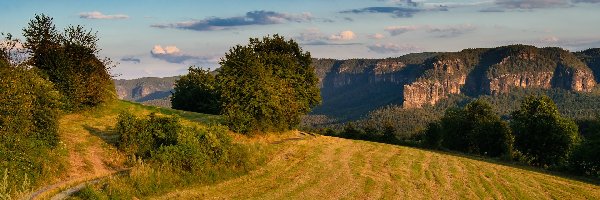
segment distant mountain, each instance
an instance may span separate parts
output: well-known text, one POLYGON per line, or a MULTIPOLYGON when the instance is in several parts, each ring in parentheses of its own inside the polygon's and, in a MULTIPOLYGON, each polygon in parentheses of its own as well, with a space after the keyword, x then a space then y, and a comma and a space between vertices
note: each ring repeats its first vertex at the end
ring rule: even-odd
POLYGON ((117 94, 120 99, 137 102, 144 104, 165 107, 171 107, 170 100, 170 95, 173 90, 175 81, 179 79, 179 75, 175 77, 167 77, 163 78, 151 77, 146 77, 137 79, 127 80, 122 79, 114 80, 117 94))
POLYGON ((344 119, 356 119, 365 116, 368 112, 387 105, 397 105, 406 108, 417 108, 434 105, 451 95, 465 95, 471 97, 486 95, 496 96, 520 89, 561 89, 581 93, 589 93, 596 87, 600 71, 600 50, 594 49, 574 53, 558 48, 540 48, 524 45, 512 45, 503 47, 491 48, 467 49, 459 52, 425 53, 410 54, 396 58, 378 59, 354 59, 346 60, 318 59, 314 62, 320 82, 323 104, 313 110, 313 114, 333 116, 344 119))
MULTIPOLYGON (((566 101, 574 101, 567 98, 588 99, 599 95, 592 94, 600 80, 600 49, 591 49, 574 53, 558 48, 549 47, 545 48, 523 45, 511 45, 502 47, 492 48, 466 49, 459 52, 435 52, 410 54, 395 58, 377 59, 350 59, 346 60, 326 59, 313 59, 323 101, 322 105, 315 108, 311 114, 321 116, 328 116, 344 120, 352 120, 366 117, 372 111, 391 105, 401 107, 405 109, 427 107, 441 103, 451 105, 446 99, 457 95, 470 98, 482 96, 499 97, 498 104, 510 104, 510 99, 501 95, 514 94, 518 96, 532 93, 523 90, 533 90, 536 94, 543 90, 559 92, 547 93, 551 96, 555 95, 557 100, 566 101), (564 92, 573 92, 573 96, 564 92)), ((179 77, 154 78, 148 77, 131 80, 115 80, 117 92, 121 99, 139 102, 146 104, 170 107, 169 97, 174 83, 179 77)), ((559 102, 559 108, 562 103, 570 107, 576 103, 559 102)), ((590 108, 580 107, 587 113, 593 112, 590 108)), ((461 101, 462 97, 455 97, 451 102, 461 101)), ((521 97, 510 97, 514 100, 521 97)), ((506 105, 496 105, 501 108, 506 105)))

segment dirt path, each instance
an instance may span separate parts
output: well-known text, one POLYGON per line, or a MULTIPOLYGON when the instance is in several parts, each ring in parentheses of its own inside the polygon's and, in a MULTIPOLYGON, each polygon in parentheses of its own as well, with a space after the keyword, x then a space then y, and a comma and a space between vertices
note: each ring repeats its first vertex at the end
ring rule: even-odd
POLYGON ((48 199, 53 195, 63 190, 91 180, 110 176, 120 171, 124 170, 124 158, 115 148, 111 143, 114 137, 107 132, 108 127, 103 124, 114 124, 114 116, 95 117, 84 114, 70 114, 61 118, 60 122, 60 136, 68 152, 68 166, 65 176, 61 177, 57 182, 49 186, 40 189, 31 194, 29 199, 48 199))
POLYGON ((486 198, 501 199, 600 199, 600 186, 580 182, 536 172, 460 157, 398 146, 321 136, 289 141, 281 144, 280 150, 266 166, 239 178, 208 186, 200 186, 171 192, 155 199, 466 199, 482 199, 486 198))

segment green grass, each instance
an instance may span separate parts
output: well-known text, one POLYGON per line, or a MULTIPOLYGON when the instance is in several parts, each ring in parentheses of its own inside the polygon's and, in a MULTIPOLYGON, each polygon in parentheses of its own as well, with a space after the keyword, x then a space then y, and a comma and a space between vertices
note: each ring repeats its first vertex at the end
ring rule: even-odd
MULTIPOLYGON (((119 188, 126 191, 123 198, 136 197, 143 199, 151 198, 164 199, 203 199, 207 198, 228 199, 479 199, 483 198, 502 199, 600 199, 600 185, 592 180, 585 180, 560 174, 554 174, 534 168, 506 163, 484 158, 370 142, 320 136, 273 144, 274 141, 297 136, 292 134, 247 136, 232 134, 234 142, 244 144, 254 152, 256 169, 250 172, 228 172, 212 174, 212 180, 197 179, 139 164, 135 166, 130 175, 112 178, 94 186, 85 189, 78 197, 85 199, 106 196, 99 188, 119 188), (143 187, 141 193, 131 186, 136 184, 143 187)), ((101 148, 112 148, 112 143, 97 138, 114 136, 109 131, 116 122, 116 117, 120 112, 127 111, 143 116, 153 112, 181 117, 182 121, 199 125, 222 122, 218 116, 171 110, 122 101, 84 112, 67 116, 60 127, 76 134, 86 134, 83 124, 95 128, 87 130, 87 134, 97 139, 83 140, 86 148, 96 145, 93 141, 102 143, 101 148)))

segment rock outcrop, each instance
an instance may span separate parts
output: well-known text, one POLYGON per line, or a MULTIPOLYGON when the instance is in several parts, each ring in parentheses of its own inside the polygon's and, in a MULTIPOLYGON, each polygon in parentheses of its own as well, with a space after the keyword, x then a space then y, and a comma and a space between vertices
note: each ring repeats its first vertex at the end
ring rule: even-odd
POLYGON ((322 106, 330 110, 340 109, 340 105, 349 110, 362 109, 367 104, 374 104, 381 106, 392 104, 401 104, 405 108, 418 108, 427 105, 433 105, 453 94, 465 94, 470 96, 506 94, 515 89, 532 88, 546 89, 559 88, 579 92, 589 92, 596 87, 600 72, 599 51, 588 51, 584 53, 572 53, 559 48, 539 48, 523 45, 513 45, 489 49, 470 49, 452 53, 431 53, 411 54, 396 58, 381 59, 319 60, 315 64, 321 85, 323 102, 322 106), (592 63, 599 66, 587 66, 592 63))

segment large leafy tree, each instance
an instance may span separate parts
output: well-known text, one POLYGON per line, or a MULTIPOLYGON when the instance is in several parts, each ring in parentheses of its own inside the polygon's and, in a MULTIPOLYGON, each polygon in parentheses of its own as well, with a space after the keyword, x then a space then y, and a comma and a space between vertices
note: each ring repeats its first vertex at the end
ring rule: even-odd
POLYGON ((220 63, 222 67, 217 79, 221 95, 222 111, 227 123, 232 130, 240 132, 263 131, 275 130, 279 131, 293 128, 299 124, 301 115, 309 112, 311 108, 320 103, 320 92, 317 86, 318 80, 315 74, 309 52, 304 52, 294 40, 285 40, 283 36, 275 35, 271 37, 257 38, 251 38, 248 45, 244 46, 238 45, 230 49, 220 63))
POLYGON ((96 33, 86 30, 81 26, 69 26, 63 32, 59 32, 53 23, 52 18, 42 14, 43 15, 36 15, 23 30, 25 38, 24 47, 30 51, 31 57, 27 63, 41 70, 50 81, 54 83, 56 89, 61 92, 67 109, 74 110, 97 105, 114 97, 114 88, 109 70, 111 64, 109 59, 99 59, 97 55, 99 51, 96 44, 98 40, 96 33))
POLYGON ((482 99, 478 99, 469 103, 463 108, 451 108, 446 111, 439 124, 435 123, 430 124, 425 134, 426 143, 433 147, 437 147, 442 146, 449 149, 466 152, 496 157, 497 156, 510 156, 512 152, 513 137, 510 132, 508 124, 500 119, 498 115, 494 110, 490 103, 482 99))
POLYGON ((532 165, 540 166, 544 167, 559 164, 567 159, 573 148, 579 141, 578 128, 574 121, 561 117, 555 104, 548 96, 530 96, 523 101, 520 108, 511 114, 512 119, 510 124, 515 136, 515 147, 528 158, 532 165))
POLYGON ((175 82, 175 87, 171 98, 172 108, 176 109, 211 114, 220 114, 220 107, 219 94, 216 85, 215 77, 207 70, 190 67, 188 70, 188 74, 183 76, 175 82))

